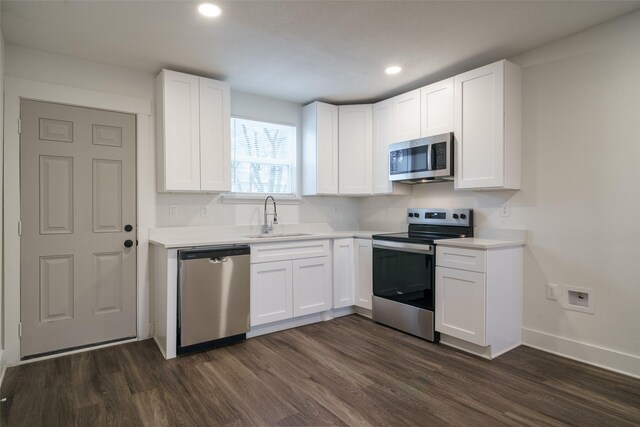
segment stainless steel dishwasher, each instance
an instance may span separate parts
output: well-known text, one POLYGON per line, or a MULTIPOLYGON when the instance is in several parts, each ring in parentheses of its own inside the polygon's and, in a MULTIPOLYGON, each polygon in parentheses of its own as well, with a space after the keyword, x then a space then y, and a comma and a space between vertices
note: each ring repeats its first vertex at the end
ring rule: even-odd
POLYGON ((178 320, 177 355, 208 349, 244 340, 249 329, 250 303, 250 247, 245 245, 233 245, 184 250, 178 251, 178 320))

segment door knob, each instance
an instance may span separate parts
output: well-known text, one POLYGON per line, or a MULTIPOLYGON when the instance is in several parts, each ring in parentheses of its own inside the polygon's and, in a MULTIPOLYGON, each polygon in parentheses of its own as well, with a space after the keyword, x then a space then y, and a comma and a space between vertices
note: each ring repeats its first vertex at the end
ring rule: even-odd
POLYGON ((130 232, 134 229, 133 228, 131 224, 126 224, 128 225, 125 225, 124 229, 126 232, 130 232))
POLYGON ((128 248, 132 247, 134 243, 133 242, 132 240, 127 240, 124 242, 124 246, 128 248))

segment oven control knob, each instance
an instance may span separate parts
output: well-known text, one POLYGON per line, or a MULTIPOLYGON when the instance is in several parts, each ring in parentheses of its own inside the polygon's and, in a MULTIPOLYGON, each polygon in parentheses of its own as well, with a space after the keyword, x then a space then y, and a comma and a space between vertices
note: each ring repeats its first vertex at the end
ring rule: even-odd
POLYGON ((408 217, 413 217, 414 216, 413 213, 408 213, 408 217))
POLYGON ((454 213, 453 215, 453 219, 458 219, 459 215, 458 217, 458 214, 454 213))
POLYGON ((460 219, 464 219, 462 220, 466 219, 466 214, 460 214, 460 219))

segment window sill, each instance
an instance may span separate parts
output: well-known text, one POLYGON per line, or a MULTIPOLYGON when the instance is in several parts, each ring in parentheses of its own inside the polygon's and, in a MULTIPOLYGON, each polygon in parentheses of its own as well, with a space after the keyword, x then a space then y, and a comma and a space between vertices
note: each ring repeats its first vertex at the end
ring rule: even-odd
POLYGON ((295 205, 300 204, 302 200, 301 196, 294 194, 279 194, 257 193, 224 193, 222 196, 223 203, 246 204, 263 204, 266 197, 271 196, 275 199, 277 204, 286 204, 295 205))

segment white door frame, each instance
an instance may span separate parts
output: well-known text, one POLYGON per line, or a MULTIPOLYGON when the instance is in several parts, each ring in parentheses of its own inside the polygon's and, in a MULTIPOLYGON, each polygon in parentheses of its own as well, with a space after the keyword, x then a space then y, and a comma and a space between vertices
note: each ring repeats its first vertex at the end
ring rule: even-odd
POLYGON ((149 100, 35 81, 6 77, 4 81, 5 89, 4 130, 4 314, 4 363, 11 365, 20 363, 20 340, 18 334, 18 327, 20 320, 20 238, 18 234, 18 222, 20 218, 20 189, 18 184, 20 179, 19 142, 18 126, 20 111, 20 99, 27 99, 136 114, 136 137, 137 231, 139 243, 137 250, 137 337, 141 340, 150 336, 148 251, 148 239, 149 229, 154 224, 155 184, 154 177, 155 151, 152 136, 152 106, 149 100))

